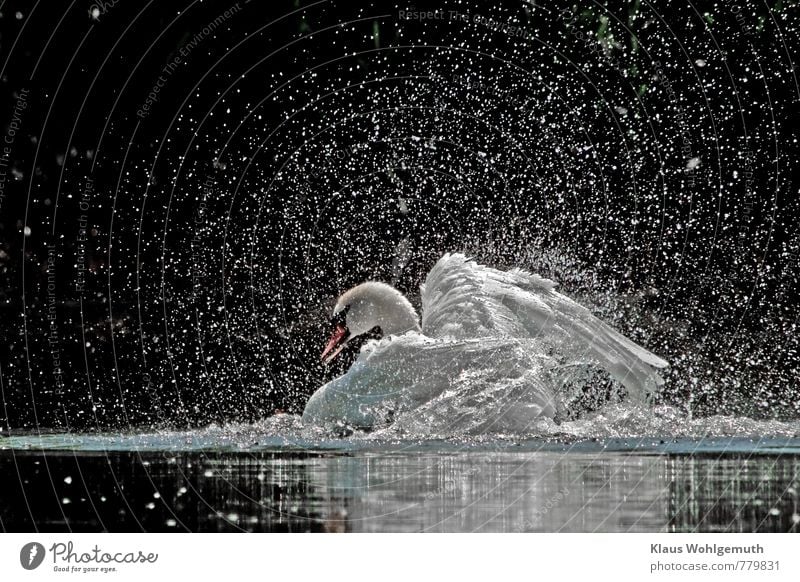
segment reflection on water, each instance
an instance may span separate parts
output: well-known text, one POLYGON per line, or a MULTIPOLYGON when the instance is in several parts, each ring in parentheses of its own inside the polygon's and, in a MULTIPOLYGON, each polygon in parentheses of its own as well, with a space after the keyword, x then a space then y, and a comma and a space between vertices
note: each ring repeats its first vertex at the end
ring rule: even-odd
POLYGON ((370 453, 267 453, 101 453, 44 452, 0 450, 0 526, 6 531, 100 531, 467 531, 799 531, 798 487, 800 483, 800 457, 792 455, 746 455, 712 456, 542 452, 370 453))

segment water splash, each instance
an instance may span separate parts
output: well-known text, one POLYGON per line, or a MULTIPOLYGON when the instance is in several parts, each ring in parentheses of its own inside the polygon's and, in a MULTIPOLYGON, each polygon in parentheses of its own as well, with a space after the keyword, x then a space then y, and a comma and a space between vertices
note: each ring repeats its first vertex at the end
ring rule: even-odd
POLYGON ((330 302, 340 291, 370 278, 393 282, 413 299, 426 272, 445 251, 466 251, 490 266, 528 268, 560 281, 561 289, 673 364, 661 401, 693 414, 793 420, 800 416, 796 283, 800 272, 796 198, 790 178, 798 157, 795 133, 799 88, 790 52, 798 29, 795 14, 780 3, 754 4, 739 13, 721 5, 714 15, 699 13, 691 3, 634 3, 623 6, 591 5, 576 13, 571 3, 489 5, 464 0, 441 6, 443 18, 425 21, 382 3, 335 0, 286 11, 278 4, 249 2, 221 15, 212 3, 197 3, 165 22, 163 11, 143 8, 134 28, 119 5, 90 20, 97 33, 80 40, 81 49, 66 72, 56 44, 29 47, 51 37, 51 19, 32 11, 9 62, 28 62, 24 54, 42 54, 36 66, 80 91, 29 91, 18 71, 9 77, 16 104, 8 113, 17 135, 8 187, 19 191, 3 201, 2 232, 16 233, 0 246, 1 295, 17 338, 2 355, 3 428, 106 429, 110 427, 197 425, 262 419, 278 411, 300 412, 312 392, 341 370, 324 371, 317 362, 330 302), (111 74, 111 63, 123 63, 124 84, 111 74), (49 110, 70 124, 46 121, 49 110), (34 137, 24 144, 21 126, 34 137))

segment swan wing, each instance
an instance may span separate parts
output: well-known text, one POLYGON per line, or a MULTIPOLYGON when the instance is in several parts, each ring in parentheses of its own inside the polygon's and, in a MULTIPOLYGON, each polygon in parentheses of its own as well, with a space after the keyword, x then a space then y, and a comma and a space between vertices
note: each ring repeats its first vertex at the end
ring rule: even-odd
POLYGON ((507 337, 536 339, 573 363, 593 363, 601 366, 634 397, 644 397, 664 382, 654 369, 666 367, 668 363, 627 338, 594 316, 589 310, 557 291, 555 282, 520 269, 502 271, 477 264, 462 254, 447 254, 436 263, 421 288, 422 306, 422 333, 432 337, 507 337))

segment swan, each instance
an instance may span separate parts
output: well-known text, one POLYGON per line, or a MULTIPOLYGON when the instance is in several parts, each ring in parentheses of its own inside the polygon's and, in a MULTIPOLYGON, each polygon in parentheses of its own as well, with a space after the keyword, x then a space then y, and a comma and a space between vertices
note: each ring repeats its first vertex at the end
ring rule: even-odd
POLYGON ((351 340, 378 329, 381 337, 366 342, 349 371, 318 389, 307 402, 302 417, 302 423, 371 429, 394 423, 409 430, 433 432, 444 429, 451 433, 518 432, 528 430, 538 420, 556 418, 570 402, 565 388, 571 370, 593 366, 605 370, 632 399, 645 400, 663 381, 656 369, 667 367, 667 362, 620 334, 577 303, 556 290, 556 282, 517 268, 503 271, 483 266, 459 253, 448 253, 438 260, 421 286, 421 319, 410 301, 398 290, 383 282, 367 281, 340 295, 331 314, 332 335, 322 351, 322 361, 329 364, 351 340))

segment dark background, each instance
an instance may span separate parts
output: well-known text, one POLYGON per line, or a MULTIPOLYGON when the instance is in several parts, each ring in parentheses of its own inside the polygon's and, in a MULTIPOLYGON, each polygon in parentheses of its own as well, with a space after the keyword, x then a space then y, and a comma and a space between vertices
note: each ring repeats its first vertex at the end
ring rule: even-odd
POLYGON ((797 4, 636 2, 534 4, 463 2, 417 4, 326 2, 120 2, 4 2, 0 8, 1 119, 10 148, 0 209, 0 375, 3 403, 0 428, 15 430, 179 425, 262 418, 280 409, 298 413, 313 390, 350 363, 326 371, 317 363, 333 298, 367 277, 393 282, 414 300, 425 274, 444 251, 465 251, 493 267, 523 266, 559 280, 563 290, 672 363, 661 399, 697 414, 742 414, 757 417, 797 418, 798 183, 793 180, 798 150, 797 4), (401 19, 399 11, 437 8, 467 16, 424 21, 401 19), (525 37, 494 30, 474 15, 525 29, 525 37), (162 85, 148 113, 141 110, 162 75, 162 85), (85 285, 75 285, 85 267, 85 285))

